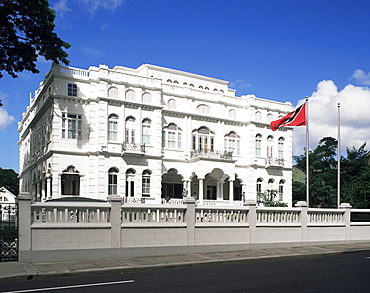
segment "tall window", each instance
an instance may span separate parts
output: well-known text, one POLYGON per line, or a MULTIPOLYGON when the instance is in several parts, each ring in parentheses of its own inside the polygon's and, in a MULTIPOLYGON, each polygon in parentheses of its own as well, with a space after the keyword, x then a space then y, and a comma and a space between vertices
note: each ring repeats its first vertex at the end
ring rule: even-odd
POLYGON ((272 158, 273 156, 273 136, 268 136, 267 141, 267 156, 268 158, 272 158))
POLYGON ((150 144, 151 132, 150 134, 151 120, 149 119, 144 119, 142 123, 142 143, 145 144, 150 144))
POLYGON ((236 155, 240 155, 240 139, 233 130, 229 134, 225 135, 224 142, 224 147, 225 151, 230 152, 231 152, 236 155))
POLYGON ((279 183, 279 201, 283 201, 284 187, 284 182, 285 184, 284 180, 280 180, 279 183))
POLYGON ((214 133, 210 131, 207 127, 200 127, 200 128, 194 131, 193 130, 192 141, 192 149, 195 150, 210 151, 214 151, 214 133))
POLYGON ((233 109, 232 108, 229 112, 229 118, 234 119, 236 119, 236 111, 233 109))
POLYGON ((134 117, 130 116, 126 118, 125 133, 125 142, 128 143, 135 143, 135 121, 136 121, 134 117))
POLYGON ((72 114, 62 113, 62 138, 75 139, 81 140, 81 124, 82 116, 80 115, 76 115, 72 114))
POLYGON ((269 123, 273 120, 273 116, 270 112, 267 116, 267 122, 269 123))
POLYGON ((145 104, 151 104, 151 94, 149 93, 144 93, 142 97, 142 102, 145 104))
POLYGON ((117 191, 118 173, 119 172, 118 169, 113 167, 114 168, 110 168, 108 172, 108 195, 117 195, 117 191))
POLYGON ((119 96, 118 89, 115 87, 110 87, 108 90, 108 97, 114 98, 118 98, 119 96))
POLYGON ((74 166, 68 166, 68 168, 62 171, 61 180, 61 189, 62 195, 74 195, 78 196, 80 193, 80 176, 79 171, 76 170, 74 166))
POLYGON ((170 123, 167 128, 163 129, 162 134, 162 147, 164 148, 177 149, 181 149, 182 147, 181 143, 182 135, 182 131, 176 124, 172 123, 170 123))
POLYGON ((282 137, 280 137, 278 141, 278 157, 279 159, 283 159, 284 157, 284 138, 282 137))
POLYGON ((145 197, 150 197, 150 180, 151 172, 148 170, 144 170, 144 172, 142 174, 142 196, 145 197))
POLYGON ((261 156, 261 150, 262 136, 261 134, 257 134, 255 138, 255 155, 257 156, 261 156))
POLYGON ((273 188, 274 179, 269 179, 268 184, 268 190, 272 190, 273 188))
POLYGON ((67 91, 67 95, 70 96, 77 96, 77 85, 75 84, 68 84, 67 91))
POLYGON ((135 193, 135 172, 136 174, 135 170, 131 169, 128 169, 126 172, 126 197, 134 197, 135 193))
POLYGON ((108 118, 108 140, 111 141, 117 141, 118 139, 118 116, 115 114, 111 114, 108 118))
POLYGON ((135 101, 135 92, 132 90, 128 90, 125 95, 125 99, 128 101, 135 101))
POLYGON ((202 114, 209 114, 210 112, 210 107, 207 105, 202 104, 198 106, 197 105, 197 110, 202 114))
POLYGON ((262 192, 262 179, 260 178, 258 178, 256 184, 256 192, 258 193, 262 192))
POLYGON ((176 100, 172 99, 170 99, 167 104, 168 109, 175 110, 176 108, 176 100))
POLYGON ((262 121, 262 113, 258 111, 255 113, 255 120, 258 121, 262 121))

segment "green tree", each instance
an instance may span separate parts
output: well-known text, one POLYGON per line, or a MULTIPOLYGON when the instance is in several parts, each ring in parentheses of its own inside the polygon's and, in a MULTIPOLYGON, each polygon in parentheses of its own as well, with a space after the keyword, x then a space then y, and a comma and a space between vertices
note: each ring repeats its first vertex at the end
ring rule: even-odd
POLYGON ((2 169, 0 166, 0 187, 4 187, 15 195, 18 195, 19 185, 18 174, 12 169, 2 169))
POLYGON ((12 78, 17 78, 17 73, 26 70, 36 74, 40 71, 36 68, 37 57, 42 56, 47 60, 51 60, 56 63, 70 64, 67 58, 68 54, 63 49, 63 47, 67 49, 71 46, 60 39, 54 31, 55 12, 50 8, 48 0, 0 0, 0 78, 3 77, 2 71, 6 71, 12 78))
POLYGON ((287 204, 276 199, 278 195, 278 191, 276 190, 267 190, 264 192, 258 192, 257 196, 258 200, 258 203, 262 203, 264 206, 269 207, 286 207, 287 205, 287 204))

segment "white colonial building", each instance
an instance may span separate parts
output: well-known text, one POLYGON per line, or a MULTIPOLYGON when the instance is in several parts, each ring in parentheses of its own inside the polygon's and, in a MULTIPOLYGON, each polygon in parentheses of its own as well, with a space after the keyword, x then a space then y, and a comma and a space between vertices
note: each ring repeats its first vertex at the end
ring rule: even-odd
POLYGON ((292 198, 292 128, 287 128, 274 132, 270 130, 269 122, 278 119, 292 110, 292 105, 258 98, 253 95, 237 97, 226 81, 181 71, 145 64, 135 69, 118 66, 111 69, 104 65, 86 70, 54 65, 31 99, 18 129, 20 134, 20 181, 21 191, 30 193, 36 202, 74 196, 104 200, 111 195, 120 195, 126 202, 141 203, 181 202, 182 196, 192 196, 201 204, 216 204, 239 205, 243 199, 256 200, 257 191, 277 189, 281 200, 291 206, 292 198))

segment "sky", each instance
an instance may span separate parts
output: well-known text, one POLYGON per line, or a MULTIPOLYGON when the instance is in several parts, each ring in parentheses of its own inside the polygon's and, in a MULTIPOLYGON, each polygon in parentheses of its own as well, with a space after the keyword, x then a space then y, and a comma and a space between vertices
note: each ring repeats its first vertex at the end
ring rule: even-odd
MULTIPOLYGON (((56 12, 55 31, 61 39, 71 44, 71 48, 67 50, 70 66, 84 69, 106 63, 111 69, 116 65, 134 68, 146 63, 194 73, 229 81, 229 87, 235 89, 237 96, 252 94, 258 97, 283 102, 289 101, 296 107, 309 97, 309 125, 310 149, 315 148, 321 138, 328 136, 337 138, 338 128, 338 103, 340 103, 340 126, 341 150, 344 155, 346 148, 359 147, 364 143, 370 148, 370 0, 123 0, 50 0, 50 5, 56 12)), ((5 74, 0 81, 0 99, 4 105, 0 109, 0 168, 13 169, 19 173, 18 158, 19 154, 17 125, 29 104, 30 93, 34 92, 51 67, 51 62, 39 57, 37 66, 41 74, 22 72, 16 80, 5 74)), ((301 155, 305 146, 305 127, 296 127, 293 134, 293 155, 301 155)))

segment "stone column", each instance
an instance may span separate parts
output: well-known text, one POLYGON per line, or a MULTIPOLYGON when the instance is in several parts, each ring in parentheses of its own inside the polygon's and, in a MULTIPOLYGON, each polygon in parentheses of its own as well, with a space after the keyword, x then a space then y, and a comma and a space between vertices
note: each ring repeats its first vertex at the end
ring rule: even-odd
POLYGON ((344 239, 347 240, 351 240, 350 233, 350 214, 352 206, 348 203, 341 203, 339 208, 345 210, 344 216, 345 228, 345 235, 344 239))
POLYGON ((46 200, 46 195, 45 184, 46 178, 43 179, 45 180, 40 181, 41 188, 41 192, 40 201, 45 200, 46 200))
POLYGON ((186 232, 186 244, 189 245, 195 245, 195 221, 196 217, 195 212, 195 206, 196 200, 192 197, 186 197, 183 202, 187 207, 185 214, 186 232))
POLYGON ((46 195, 48 199, 51 199, 52 197, 51 180, 51 177, 49 176, 47 177, 46 178, 46 195))
POLYGON ((244 206, 249 207, 249 210, 247 216, 247 221, 249 225, 249 243, 256 243, 256 225, 257 221, 256 212, 256 202, 252 200, 248 200, 243 203, 244 206))
POLYGON ((19 237, 19 261, 23 261, 23 252, 32 251, 31 217, 31 204, 32 196, 27 192, 22 192, 17 196, 18 208, 18 215, 19 237))
POLYGON ((301 225, 301 242, 306 242, 308 239, 307 235, 308 213, 308 206, 306 201, 298 201, 296 205, 296 207, 300 208, 300 213, 299 218, 301 225))
POLYGON ((203 205, 201 204, 203 204, 204 194, 204 180, 203 178, 199 178, 199 204, 203 205))
POLYGON ((121 207, 122 199, 120 196, 116 195, 112 195, 108 197, 108 201, 111 205, 110 217, 111 229, 111 248, 120 248, 121 246, 121 207))
POLYGON ((234 182, 236 181, 232 180, 229 180, 229 200, 230 204, 232 204, 234 200, 234 182))

